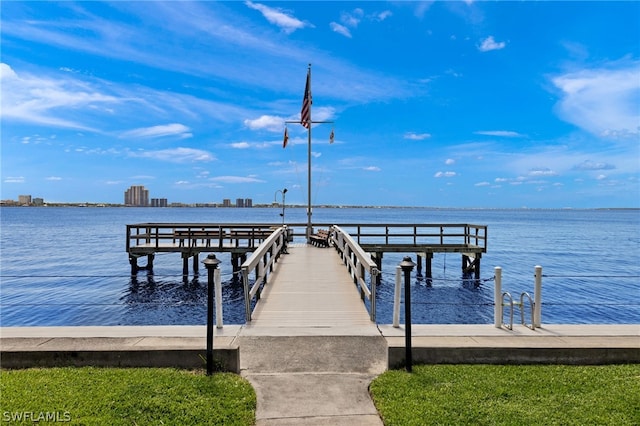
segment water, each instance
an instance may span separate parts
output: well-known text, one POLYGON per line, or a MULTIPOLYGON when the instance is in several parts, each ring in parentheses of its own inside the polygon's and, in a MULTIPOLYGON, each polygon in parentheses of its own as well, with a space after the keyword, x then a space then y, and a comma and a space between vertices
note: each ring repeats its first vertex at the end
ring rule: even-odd
MULTIPOLYGON (((640 263, 636 257, 640 251, 640 212, 636 210, 484 210, 402 208, 314 209, 314 221, 336 223, 468 223, 488 226, 488 251, 482 258, 481 284, 477 286, 461 277, 461 259, 459 254, 434 254, 432 285, 412 277, 412 323, 493 323, 493 267, 503 267, 503 289, 517 295, 524 291, 533 292, 534 265, 543 265, 542 322, 582 324, 640 323, 640 263)), ((0 209, 1 241, 0 326, 107 325, 186 325, 205 324, 207 271, 200 267, 201 275, 183 280, 180 254, 156 255, 153 274, 142 272, 132 279, 125 246, 126 224, 146 222, 279 223, 281 210, 266 208, 4 208, 0 209)), ((231 266, 227 255, 221 254, 224 324, 244 323, 243 287, 231 280, 231 266)), ((395 268, 405 254, 386 253, 383 262, 383 282, 378 288, 378 323, 392 323, 392 303, 395 268)), ((286 210, 287 223, 306 223, 306 211, 300 207, 286 210)))

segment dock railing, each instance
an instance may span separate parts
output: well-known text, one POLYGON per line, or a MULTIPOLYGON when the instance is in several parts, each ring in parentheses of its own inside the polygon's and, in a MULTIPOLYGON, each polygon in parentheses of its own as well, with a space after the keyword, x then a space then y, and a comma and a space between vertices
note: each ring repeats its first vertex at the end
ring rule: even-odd
POLYGON ((331 240, 334 246, 339 253, 360 292, 361 297, 363 301, 369 300, 370 304, 370 315, 371 321, 376 321, 376 277, 379 272, 376 264, 368 253, 346 232, 339 226, 335 225, 330 228, 331 240), (367 273, 370 279, 370 285, 367 285, 367 273))
MULTIPOLYGON (((127 226, 126 252, 140 253, 166 251, 204 251, 217 248, 223 251, 241 245, 246 245, 251 248, 255 247, 270 235, 272 231, 283 225, 270 223, 252 225, 235 223, 214 224, 210 223, 142 223, 127 226)), ((396 248, 433 246, 438 247, 439 251, 458 251, 462 248, 487 253, 487 226, 468 224, 388 224, 314 223, 315 228, 329 228, 335 224, 351 236, 355 242, 368 251, 374 250, 379 247, 383 251, 392 251, 396 248)), ((306 224, 298 223, 287 224, 290 236, 303 238, 306 234, 306 224)))
POLYGON ((252 317, 252 311, 251 304, 254 298, 259 301, 262 289, 267 284, 269 273, 273 271, 273 266, 283 252, 286 252, 286 247, 289 236, 289 229, 285 224, 272 232, 270 236, 263 241, 246 261, 241 266, 244 289, 246 323, 250 322, 252 317), (250 275, 255 271, 255 280, 251 285, 250 275))

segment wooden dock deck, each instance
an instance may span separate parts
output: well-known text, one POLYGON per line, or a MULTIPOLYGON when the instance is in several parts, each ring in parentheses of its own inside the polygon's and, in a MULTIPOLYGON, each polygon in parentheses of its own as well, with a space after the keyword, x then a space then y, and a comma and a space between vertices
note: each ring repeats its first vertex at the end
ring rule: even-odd
POLYGON ((275 269, 263 291, 254 311, 250 328, 280 328, 284 329, 305 328, 316 328, 323 329, 336 328, 371 327, 372 323, 358 290, 338 253, 333 248, 321 248, 305 244, 293 244, 288 247, 289 254, 281 256, 275 269))

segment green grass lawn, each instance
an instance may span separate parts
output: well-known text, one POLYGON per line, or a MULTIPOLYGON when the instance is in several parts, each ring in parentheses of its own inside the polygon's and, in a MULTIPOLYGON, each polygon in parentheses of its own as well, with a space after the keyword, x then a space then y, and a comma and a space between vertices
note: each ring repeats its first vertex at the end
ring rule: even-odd
POLYGON ((193 371, 152 368, 126 369, 104 368, 45 368, 47 369, 0 370, 0 424, 22 415, 25 424, 33 424, 35 418, 52 421, 68 420, 72 424, 97 425, 200 425, 206 424, 225 425, 253 425, 255 420, 256 396, 250 384, 238 375, 229 373, 218 373, 207 377, 203 371, 193 371))
POLYGON ((399 370, 389 371, 374 380, 370 389, 375 404, 381 415, 386 426, 399 425, 618 425, 640 425, 640 365, 578 366, 541 365, 526 366, 506 365, 429 365, 414 367, 411 374, 399 370))

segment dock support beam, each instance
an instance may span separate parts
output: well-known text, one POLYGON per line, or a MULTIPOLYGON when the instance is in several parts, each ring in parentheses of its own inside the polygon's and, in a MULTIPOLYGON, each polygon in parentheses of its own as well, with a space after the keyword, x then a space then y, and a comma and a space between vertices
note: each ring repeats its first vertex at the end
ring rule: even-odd
POLYGON ((474 273, 474 279, 479 280, 480 278, 480 267, 481 253, 477 253, 473 255, 467 254, 462 254, 462 268, 463 276, 472 272, 474 273))
POLYGON ((138 257, 130 255, 129 260, 131 267, 131 275, 136 275, 139 270, 144 270, 153 271, 153 263, 155 255, 151 253, 147 255, 147 266, 138 266, 138 257))
POLYGON ((429 281, 431 281, 433 276, 432 273, 432 263, 433 253, 417 253, 416 257, 417 273, 417 278, 420 279, 425 278, 429 281), (425 261, 424 277, 422 271, 423 273, 422 261, 423 257, 425 261))
POLYGON ((131 267, 131 275, 136 275, 139 269, 137 262, 137 257, 131 255, 129 256, 129 260, 131 267))
POLYGON ((188 275, 188 263, 189 257, 190 257, 188 253, 183 252, 182 254, 183 266, 183 278, 186 278, 188 275))
POLYGON ((198 263, 199 257, 198 253, 195 253, 193 256, 193 271, 194 275, 198 275, 198 263))
POLYGON ((376 277, 375 281, 376 285, 380 285, 382 280, 382 268, 383 252, 376 252, 372 254, 372 258, 376 264, 377 268, 379 272, 376 276, 376 277))

